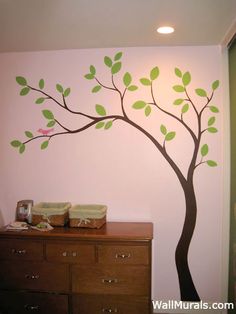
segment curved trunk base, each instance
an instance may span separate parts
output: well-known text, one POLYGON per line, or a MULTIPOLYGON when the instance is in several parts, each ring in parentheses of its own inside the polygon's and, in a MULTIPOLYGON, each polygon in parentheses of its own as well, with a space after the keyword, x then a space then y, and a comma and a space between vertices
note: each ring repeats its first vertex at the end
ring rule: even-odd
POLYGON ((178 243, 175 254, 175 258, 179 282, 181 298, 182 301, 192 301, 196 302, 200 301, 200 298, 195 287, 189 268, 188 263, 188 255, 189 247, 191 242, 195 227, 196 223, 197 211, 197 206, 194 188, 192 180, 188 181, 183 187, 185 196, 186 206, 186 212, 185 219, 181 236, 178 243))

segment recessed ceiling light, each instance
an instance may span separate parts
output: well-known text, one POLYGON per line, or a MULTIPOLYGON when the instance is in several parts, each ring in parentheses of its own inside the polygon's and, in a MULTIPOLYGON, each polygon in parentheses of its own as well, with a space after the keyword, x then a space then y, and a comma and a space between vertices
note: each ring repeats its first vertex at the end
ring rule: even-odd
POLYGON ((174 32, 174 28, 169 26, 162 26, 164 27, 159 27, 157 30, 158 33, 163 34, 169 34, 174 32))

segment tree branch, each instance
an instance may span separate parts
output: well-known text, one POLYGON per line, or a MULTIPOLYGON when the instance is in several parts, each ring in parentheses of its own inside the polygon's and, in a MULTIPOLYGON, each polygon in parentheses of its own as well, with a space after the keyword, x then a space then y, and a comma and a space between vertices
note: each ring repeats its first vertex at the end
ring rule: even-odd
POLYGON ((213 97, 214 93, 214 91, 212 91, 212 93, 209 99, 207 96, 207 103, 204 105, 199 114, 200 114, 200 117, 202 115, 203 111, 207 108, 213 97))
POLYGON ((62 94, 64 106, 68 111, 69 109, 66 103, 65 96, 62 94))
POLYGON ((26 144, 34 140, 41 138, 49 138, 49 140, 54 137, 60 135, 70 134, 74 134, 79 133, 87 129, 101 121, 108 120, 114 120, 112 121, 119 120, 124 120, 124 117, 119 115, 108 115, 110 116, 100 117, 95 117, 94 120, 80 128, 73 130, 71 130, 63 126, 59 121, 55 119, 56 123, 57 123, 66 131, 62 132, 58 132, 50 135, 39 135, 32 138, 22 143, 25 144, 26 144))
POLYGON ((194 141, 194 143, 197 139, 196 135, 195 134, 192 130, 183 120, 176 116, 172 113, 165 110, 158 105, 155 99, 154 93, 153 90, 153 86, 151 83, 151 93, 153 101, 153 103, 148 103, 152 105, 153 105, 157 108, 162 112, 176 120, 182 125, 186 128, 192 137, 194 141))
POLYGON ((186 100, 190 102, 197 116, 199 116, 199 114, 195 105, 189 96, 189 95, 186 88, 185 89, 185 93, 187 97, 187 99, 186 100))
POLYGON ((71 131, 71 130, 62 125, 57 119, 54 119, 54 120, 60 127, 69 132, 71 131))
POLYGON ((94 78, 100 86, 101 86, 106 89, 116 91, 116 89, 105 85, 99 81, 97 77, 94 77, 94 78))
POLYGON ((80 115, 88 118, 94 120, 92 119, 96 119, 96 117, 77 111, 74 111, 69 108, 66 103, 64 95, 63 96, 63 104, 58 101, 53 97, 41 90, 33 87, 32 86, 28 86, 29 88, 42 94, 53 101, 59 106, 65 110, 71 113, 76 115, 80 115))
POLYGON ((62 104, 53 97, 41 90, 28 85, 27 85, 30 89, 35 91, 39 92, 45 96, 49 99, 53 100, 56 104, 63 108, 65 108, 63 104, 62 104))

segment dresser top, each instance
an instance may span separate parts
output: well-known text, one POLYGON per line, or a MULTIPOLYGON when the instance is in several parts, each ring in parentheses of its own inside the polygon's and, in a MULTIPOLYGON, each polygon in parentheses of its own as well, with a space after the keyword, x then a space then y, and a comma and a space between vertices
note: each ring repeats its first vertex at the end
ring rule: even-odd
POLYGON ((99 229, 78 228, 64 227, 56 227, 50 231, 43 232, 32 229, 20 231, 9 231, 4 227, 0 229, 0 238, 4 237, 17 238, 56 238, 67 239, 106 240, 125 240, 150 241, 153 237, 153 224, 148 222, 144 223, 138 222, 108 222, 99 229))

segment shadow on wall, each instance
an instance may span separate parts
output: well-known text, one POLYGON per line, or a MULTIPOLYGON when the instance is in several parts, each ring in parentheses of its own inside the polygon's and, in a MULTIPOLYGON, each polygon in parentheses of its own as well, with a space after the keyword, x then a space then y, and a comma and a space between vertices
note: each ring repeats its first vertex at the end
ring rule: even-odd
MULTIPOLYGON (((0 208, 0 227, 4 226, 4 221, 2 213, 2 211, 0 208)), ((1 314, 1 313, 0 312, 0 314, 1 314)))

